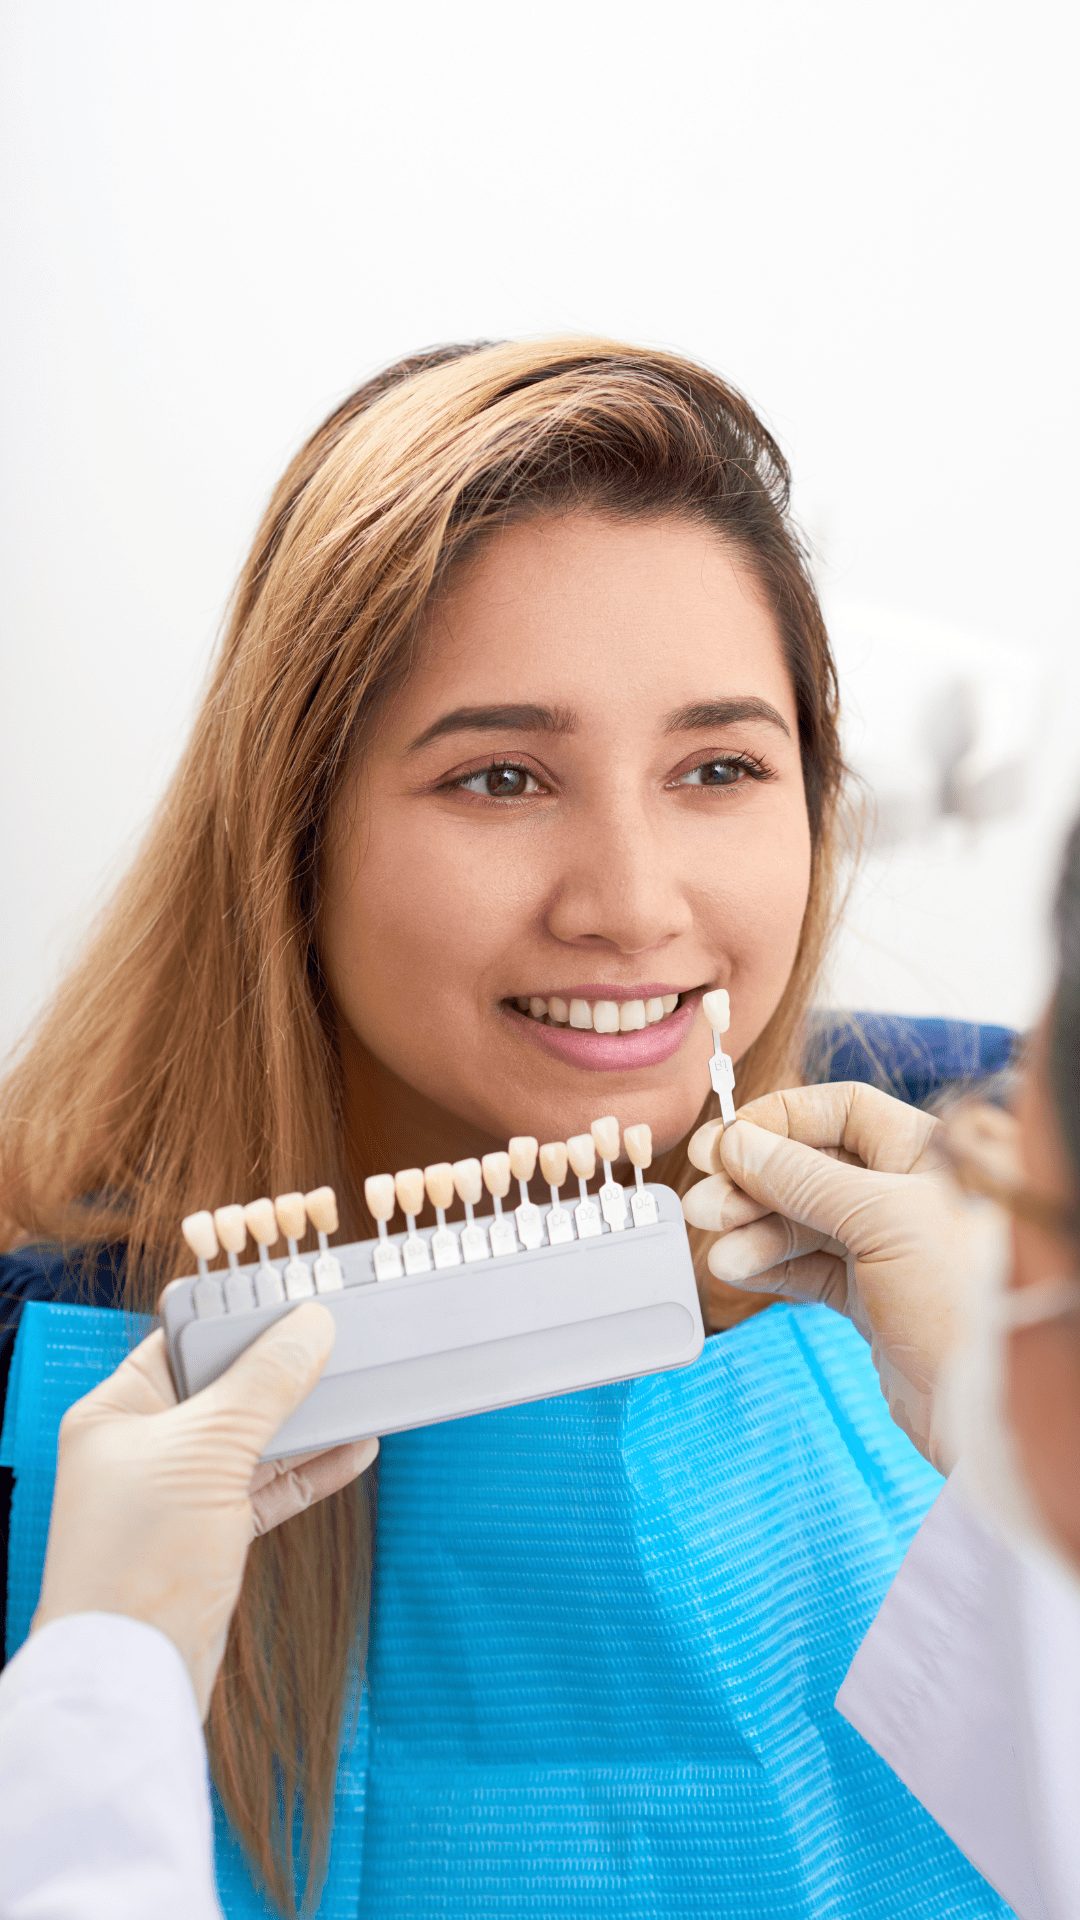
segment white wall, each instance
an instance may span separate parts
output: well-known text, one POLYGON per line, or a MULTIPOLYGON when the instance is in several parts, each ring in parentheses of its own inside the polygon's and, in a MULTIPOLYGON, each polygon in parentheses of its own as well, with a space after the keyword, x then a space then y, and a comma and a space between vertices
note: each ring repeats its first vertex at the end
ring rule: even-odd
POLYGON ((267 490, 292 449, 334 400, 380 363, 431 341, 579 328, 683 347, 717 365, 763 408, 795 462, 798 508, 821 545, 827 590, 1045 649, 1054 680, 1026 813, 983 833, 973 857, 946 838, 872 868, 857 897, 836 990, 866 1002, 1024 1020, 1035 1007, 1048 964, 1041 911, 1062 825, 1080 794, 1080 690, 1072 552, 1077 515, 1072 11, 1046 1, 687 0, 395 7, 303 0, 8 0, 2 67, 4 301, 0 313, 4 753, 0 757, 4 923, 0 1045, 11 1040, 151 806, 181 739, 229 589, 267 490))

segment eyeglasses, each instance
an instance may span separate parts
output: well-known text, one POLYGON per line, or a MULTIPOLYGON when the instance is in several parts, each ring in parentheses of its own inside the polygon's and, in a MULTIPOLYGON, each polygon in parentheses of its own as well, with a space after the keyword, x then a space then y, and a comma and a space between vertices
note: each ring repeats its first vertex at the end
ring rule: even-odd
POLYGON ((988 1103, 972 1100, 963 1102, 944 1121, 943 1148, 957 1181, 965 1191, 993 1198, 1017 1218, 1052 1234, 1076 1236, 1080 1229, 1080 1208, 1073 1202, 1033 1190, 1024 1173, 1019 1152, 1020 1126, 1014 1116, 988 1103))

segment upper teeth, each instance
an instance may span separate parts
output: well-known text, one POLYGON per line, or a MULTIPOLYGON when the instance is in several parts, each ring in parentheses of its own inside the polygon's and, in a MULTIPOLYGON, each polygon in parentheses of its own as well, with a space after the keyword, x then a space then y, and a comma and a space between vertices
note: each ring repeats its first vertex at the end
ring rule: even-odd
POLYGON ((639 999, 619 1002, 604 999, 593 1002, 576 998, 567 1001, 558 997, 544 999, 537 996, 517 999, 516 1006, 539 1021, 546 1018, 552 1023, 605 1033, 633 1031, 658 1022, 676 1009, 679 994, 668 994, 646 1000, 639 999))

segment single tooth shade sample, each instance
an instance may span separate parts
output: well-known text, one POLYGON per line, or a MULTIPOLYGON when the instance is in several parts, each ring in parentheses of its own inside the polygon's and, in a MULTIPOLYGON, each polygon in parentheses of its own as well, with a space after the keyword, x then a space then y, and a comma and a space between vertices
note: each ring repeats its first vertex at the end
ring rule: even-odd
POLYGON ((198 1258, 209 1260, 215 1258, 219 1249, 213 1216, 207 1209, 185 1217, 181 1224, 182 1235, 191 1252, 198 1258))
POLYGON ((583 1029, 592 1029, 593 1025, 592 1013, 587 1002, 581 999, 571 999, 568 1011, 569 1023, 571 1027, 583 1029))
POLYGON ((661 1001, 663 1009, 665 1015, 669 1014, 674 1011, 678 1004, 679 994, 668 994, 661 996, 661 1001))
POLYGON ((304 1236, 307 1223, 304 1197, 299 1191, 275 1197, 274 1206, 280 1230, 289 1239, 298 1240, 304 1236))
POLYGON ((598 1154, 601 1160, 611 1162, 617 1160, 620 1149, 620 1132, 618 1120, 613 1116, 608 1116, 592 1122, 590 1131, 598 1154))
POLYGON ((602 1000, 595 1003, 593 1010, 592 1023, 595 1031, 605 1033, 619 1032, 619 1005, 612 1001, 602 1000))
POLYGON ((397 1199, 394 1178, 389 1173, 370 1177, 365 1180, 364 1189, 365 1202, 369 1212, 376 1221, 388 1221, 393 1217, 397 1199))
POLYGON ((238 1205, 232 1205, 215 1209, 214 1221, 220 1245, 228 1252, 239 1253, 245 1248, 247 1237, 247 1228, 242 1207, 238 1205))
POLYGON ((730 1004, 728 991, 723 988, 707 992, 702 998, 702 1007, 706 1020, 713 1031, 720 1033, 726 1032, 730 1024, 730 1004))
POLYGON ((453 1164, 452 1173, 454 1186, 458 1196, 463 1203, 474 1206, 480 1202, 482 1195, 482 1171, 480 1161, 475 1158, 462 1160, 453 1164))
POLYGON ((594 1175, 596 1159, 595 1146, 592 1133, 569 1137, 566 1144, 570 1166, 577 1178, 588 1180, 594 1175))
POLYGON ((482 1171, 484 1183, 489 1193, 494 1197, 505 1198, 509 1191, 512 1174, 509 1154, 504 1152, 495 1152, 484 1156, 482 1160, 482 1171))
POLYGON ((247 1204, 243 1210, 245 1222, 253 1240, 259 1245, 264 1247, 274 1245, 279 1237, 279 1229, 272 1199, 262 1198, 247 1204))
POLYGON ((432 1206, 444 1210, 454 1204, 455 1192, 453 1169, 450 1163, 436 1163, 424 1169, 424 1184, 432 1206))
POLYGON ((664 1007, 663 1000, 658 997, 648 999, 644 1004, 646 1024, 656 1024, 664 1017, 664 1007))
POLYGON ((425 1196, 424 1172, 418 1168, 411 1168, 399 1172, 394 1176, 397 1199, 403 1213, 414 1217, 423 1211, 425 1196))
POLYGON ((630 1161, 636 1167, 646 1169, 652 1164, 652 1142, 651 1129, 647 1123, 639 1123, 623 1130, 623 1143, 630 1161))
POLYGON ((619 1029, 623 1032, 640 1030, 645 1027, 646 1023, 645 1003, 641 1000, 633 1000, 621 1004, 619 1011, 619 1029))
POLYGON ((305 1206, 308 1217, 315 1228, 326 1234, 332 1234, 338 1232, 339 1218, 335 1192, 332 1188, 325 1186, 308 1193, 305 1197, 305 1206))
POLYGON ((538 1142, 533 1136, 515 1136, 508 1143, 508 1155, 513 1178, 527 1182, 532 1178, 536 1165, 538 1150, 538 1142))
POLYGON ((548 1016, 551 1021, 560 1024, 567 1024, 569 1020, 569 1004, 564 1000, 554 996, 548 1003, 548 1016))
POLYGON ((542 1177, 549 1186, 561 1187, 566 1180, 568 1167, 568 1152, 565 1142, 552 1142, 539 1146, 539 1160, 542 1177))

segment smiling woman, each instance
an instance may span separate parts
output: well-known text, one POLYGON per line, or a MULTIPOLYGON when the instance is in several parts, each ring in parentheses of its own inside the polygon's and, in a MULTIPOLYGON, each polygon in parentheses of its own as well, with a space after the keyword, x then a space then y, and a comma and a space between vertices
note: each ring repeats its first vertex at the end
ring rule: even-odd
POLYGON ((677 515, 636 521, 580 509, 515 524, 462 567, 424 615, 410 680, 388 701, 332 820, 324 870, 320 955, 345 1039, 346 1093, 356 1115, 378 1111, 397 1151, 442 1159, 487 1151, 513 1133, 557 1139, 584 1122, 591 1106, 648 1122, 661 1152, 674 1147, 694 1125, 708 1084, 709 1030, 699 1011, 703 991, 727 986, 735 1013, 733 1050, 744 1055, 779 1005, 798 950, 810 878, 811 848, 794 695, 778 628, 751 562, 703 524, 677 515))
MULTIPOLYGON (((683 1142, 703 1116, 710 1038, 700 999, 712 987, 728 988, 742 1098, 797 1079, 804 1018, 830 924, 834 822, 840 781, 834 670, 805 556, 787 517, 788 472, 776 445, 740 395, 691 361, 599 341, 444 349, 399 364, 349 398, 302 449, 274 495, 238 588, 225 640, 189 747, 136 865, 3 1091, 3 1210, 11 1235, 121 1253, 124 1303, 148 1309, 181 1260, 180 1217, 211 1200, 334 1183, 347 1238, 371 1232, 361 1198, 367 1174, 483 1154, 517 1133, 564 1140, 602 1113, 651 1126, 669 1183, 690 1184, 683 1142)), ((292 1906, 294 1812, 315 1886, 329 1828, 342 1706, 366 1614, 367 1501, 350 1489, 256 1543, 209 1723, 214 1773, 232 1820, 282 1908, 292 1906)), ((729 1326, 764 1303, 710 1281, 698 1248, 708 1321, 729 1326)))

